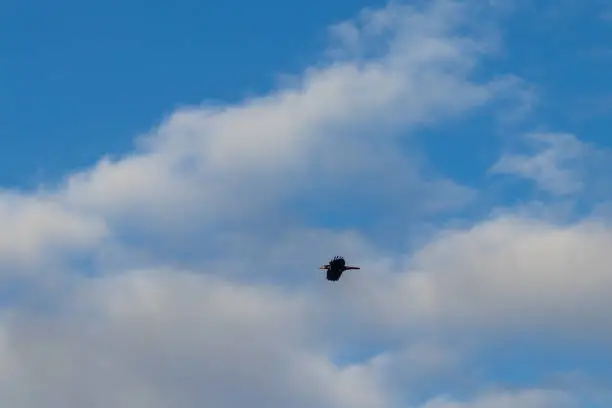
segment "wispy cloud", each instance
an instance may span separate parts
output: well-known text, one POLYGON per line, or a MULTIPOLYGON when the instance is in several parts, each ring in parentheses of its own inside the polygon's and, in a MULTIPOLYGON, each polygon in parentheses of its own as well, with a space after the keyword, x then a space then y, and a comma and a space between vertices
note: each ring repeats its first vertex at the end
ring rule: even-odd
POLYGON ((554 196, 583 201, 588 198, 592 201, 605 200, 609 199, 611 191, 605 180, 610 169, 610 161, 611 155, 608 149, 598 147, 593 144, 581 141, 575 135, 566 133, 529 133, 524 136, 524 144, 528 149, 528 153, 504 153, 497 163, 493 165, 489 171, 493 174, 508 175, 529 180, 535 183, 537 188, 554 196))
POLYGON ((534 154, 505 154, 491 169, 491 173, 510 174, 529 179, 537 183, 538 187, 553 194, 564 195, 579 192, 583 187, 580 171, 582 165, 581 161, 585 160, 586 147, 571 134, 534 133, 526 135, 526 143, 533 149, 538 151, 534 154))

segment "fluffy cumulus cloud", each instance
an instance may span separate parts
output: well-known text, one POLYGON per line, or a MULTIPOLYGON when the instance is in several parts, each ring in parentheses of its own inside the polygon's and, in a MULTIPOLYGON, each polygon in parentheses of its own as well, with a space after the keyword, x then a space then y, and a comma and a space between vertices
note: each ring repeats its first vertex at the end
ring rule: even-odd
POLYGON ((384 290, 363 289, 373 297, 386 293, 384 300, 371 301, 384 309, 373 311, 373 320, 379 315, 393 316, 388 323, 422 328, 428 326, 450 332, 477 330, 481 336, 486 328, 493 335, 519 333, 526 329, 533 334, 545 332, 570 339, 587 335, 599 339, 612 334, 607 323, 607 310, 611 307, 610 290, 612 286, 611 259, 608 249, 612 243, 612 231, 609 224, 598 219, 586 220, 578 224, 566 225, 555 225, 530 217, 513 215, 500 217, 476 225, 468 230, 446 231, 439 237, 411 255, 401 274, 388 274, 387 282, 378 278, 378 285, 385 286, 384 290))
POLYGON ((74 249, 78 251, 87 250, 104 238, 108 231, 106 225, 103 220, 95 216, 89 216, 55 201, 42 199, 37 197, 3 192, 0 196, 0 222, 3 227, 3 233, 0 239, 0 263, 19 269, 29 266, 36 266, 55 258, 59 251, 65 255, 68 249, 74 249))
MULTIPOLYGON (((533 344, 549 350, 562 344, 557 359, 587 344, 609 360, 612 331, 607 313, 612 307, 612 227, 605 211, 575 220, 540 215, 547 210, 495 208, 486 219, 461 221, 466 228, 411 226, 418 218, 469 209, 481 192, 452 180, 452 176, 432 171, 415 137, 422 128, 456 122, 468 115, 505 115, 510 108, 523 112, 530 88, 510 71, 484 75, 480 65, 504 45, 495 24, 508 9, 506 3, 439 0, 418 5, 391 4, 331 27, 332 41, 318 63, 269 93, 231 105, 203 105, 178 110, 140 139, 134 152, 116 160, 102 159, 88 170, 68 175, 59 185, 28 193, 6 192, 0 195, 0 271, 5 279, 17 279, 38 296, 16 295, 0 313, 0 402, 14 408, 176 407, 477 408, 579 408, 582 401, 612 402, 607 393, 542 379, 577 372, 590 377, 589 366, 540 368, 539 377, 517 385, 485 363, 486 350, 504 347, 505 352, 527 358, 511 344, 533 344), (333 227, 320 220, 351 211, 364 222, 377 223, 408 244, 390 250, 358 222, 350 228, 333 227), (324 281, 317 268, 337 252, 363 267, 334 285, 324 281), (414 239, 411 234, 425 232, 425 239, 414 239)), ((537 144, 535 153, 504 152, 490 171, 529 179, 555 195, 576 197, 587 186, 603 207, 608 196, 603 182, 589 188, 592 175, 605 167, 607 154, 569 134, 529 133, 526 140, 537 144)))

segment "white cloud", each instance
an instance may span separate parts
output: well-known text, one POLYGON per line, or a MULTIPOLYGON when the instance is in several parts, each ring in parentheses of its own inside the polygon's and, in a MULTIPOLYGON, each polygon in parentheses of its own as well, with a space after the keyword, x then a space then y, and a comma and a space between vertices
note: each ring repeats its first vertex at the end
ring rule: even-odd
POLYGON ((362 274, 359 280, 345 282, 351 289, 347 310, 351 310, 368 324, 369 329, 402 333, 418 330, 445 337, 471 333, 467 346, 492 340, 520 335, 531 340, 546 338, 569 343, 578 341, 603 342, 612 338, 607 312, 612 306, 612 260, 609 249, 612 244, 612 227, 601 220, 593 219, 570 225, 556 225, 528 217, 508 215, 477 224, 469 229, 445 232, 414 253, 402 268, 379 265, 374 274, 362 274), (480 334, 480 340, 475 340, 472 334, 480 334))
POLYGON ((80 213, 55 201, 31 196, 6 193, 0 194, 0 223, 2 230, 0 237, 0 263, 6 267, 0 269, 0 275, 12 275, 11 271, 24 268, 38 267, 71 250, 90 250, 106 236, 108 232, 103 220, 80 213))
MULTIPOLYGON (((469 78, 481 55, 489 50, 488 39, 459 33, 463 28, 471 28, 472 13, 478 9, 471 4, 439 0, 421 11, 394 3, 381 10, 364 14, 358 21, 341 23, 342 30, 360 33, 349 46, 367 52, 383 40, 386 53, 366 58, 354 57, 311 68, 292 86, 280 89, 269 95, 255 98, 234 106, 203 106, 178 110, 142 141, 143 151, 115 162, 104 160, 91 170, 69 177, 65 189, 58 193, 69 203, 129 223, 155 224, 193 226, 197 219, 210 222, 253 215, 274 207, 284 198, 299 194, 304 185, 315 179, 322 182, 319 193, 325 193, 330 186, 343 183, 347 190, 357 185, 363 190, 372 188, 379 193, 383 186, 362 182, 371 172, 395 181, 388 184, 403 185, 406 190, 424 183, 416 177, 417 171, 407 158, 397 153, 396 137, 417 125, 453 116, 498 98, 511 96, 518 85, 512 77, 477 81, 469 78)), ((382 192, 387 196, 398 193, 394 190, 382 192)))
POLYGON ((537 183, 538 187, 553 194, 562 195, 577 193, 584 187, 580 172, 582 165, 581 161, 585 159, 586 147, 571 134, 534 133, 526 135, 527 142, 532 147, 540 150, 535 155, 505 154, 490 170, 495 173, 515 175, 532 180, 537 183))
MULTIPOLYGON (((231 284, 210 276, 169 270, 127 271, 120 276, 83 281, 73 296, 64 297, 62 314, 33 315, 23 312, 5 312, 1 322, 0 363, 0 394, 3 402, 15 408, 109 406, 138 408, 143 407, 200 406, 204 402, 211 408, 249 405, 255 407, 283 406, 308 407, 397 407, 403 391, 438 375, 454 364, 455 357, 432 346, 419 345, 395 355, 389 354, 364 363, 343 365, 334 364, 320 344, 316 312, 312 299, 265 286, 231 284), (398 378, 404 379, 399 388, 391 387, 398 378)), ((563 396, 552 392, 529 391, 522 394, 490 394, 468 403, 453 402, 450 398, 435 398, 422 407, 502 407, 519 405, 524 407, 545 408, 563 402, 563 396)))
POLYGON ((300 297, 268 287, 258 287, 227 283, 213 277, 169 271, 134 271, 115 278, 108 277, 86 282, 76 292, 76 298, 66 298, 63 316, 37 317, 20 313, 6 315, 2 323, 4 364, 0 365, 0 394, 3 402, 16 408, 29 407, 129 406, 133 408, 141 407, 200 406, 204 401, 209 407, 260 406, 387 407, 386 398, 381 388, 359 369, 334 367, 324 356, 307 345, 313 341, 309 326, 309 308, 300 297))
POLYGON ((612 156, 609 150, 581 140, 577 136, 567 133, 530 133, 523 136, 523 140, 530 151, 524 154, 514 153, 505 153, 495 165, 491 167, 490 173, 510 175, 533 181, 539 189, 558 197, 570 198, 583 200, 587 197, 594 202, 610 199, 612 191, 606 177, 610 170, 610 160, 612 156))

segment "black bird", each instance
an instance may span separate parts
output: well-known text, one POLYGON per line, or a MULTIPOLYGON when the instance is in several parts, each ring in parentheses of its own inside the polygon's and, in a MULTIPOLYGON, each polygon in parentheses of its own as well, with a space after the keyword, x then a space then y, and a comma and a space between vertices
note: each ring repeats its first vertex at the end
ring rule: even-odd
POLYGON ((327 272, 326 277, 328 281, 338 281, 345 270, 353 270, 360 269, 360 267, 354 266, 347 266, 344 258, 339 256, 335 256, 327 265, 320 267, 321 270, 326 270, 327 272))

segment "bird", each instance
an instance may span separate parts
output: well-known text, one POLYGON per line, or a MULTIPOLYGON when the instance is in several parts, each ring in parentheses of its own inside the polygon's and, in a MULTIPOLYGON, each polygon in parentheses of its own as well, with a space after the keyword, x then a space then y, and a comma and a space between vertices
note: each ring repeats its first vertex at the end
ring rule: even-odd
POLYGON ((346 266, 346 262, 344 258, 340 256, 335 256, 329 263, 320 267, 321 270, 327 270, 326 279, 329 281, 334 281, 334 282, 339 280, 344 271, 349 270, 356 270, 361 268, 357 266, 346 266))

